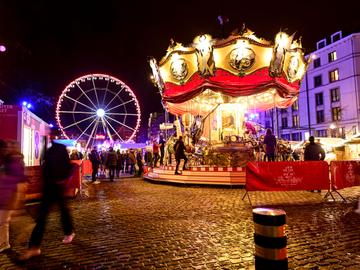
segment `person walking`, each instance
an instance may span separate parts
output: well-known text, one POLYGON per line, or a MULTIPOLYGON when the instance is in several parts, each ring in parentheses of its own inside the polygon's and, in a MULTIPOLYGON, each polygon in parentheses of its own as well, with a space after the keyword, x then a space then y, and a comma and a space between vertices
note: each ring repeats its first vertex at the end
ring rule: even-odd
MULTIPOLYGON (((39 256, 41 253, 40 247, 42 242, 47 218, 52 205, 57 204, 60 210, 61 223, 65 237, 63 239, 63 244, 68 244, 72 242, 75 236, 73 223, 70 211, 67 205, 66 199, 64 195, 66 190, 66 183, 72 172, 72 166, 65 145, 57 143, 52 140, 50 148, 45 152, 45 159, 43 167, 43 187, 42 200, 36 224, 31 234, 27 251, 19 258, 21 261, 27 260, 35 256, 39 256)), ((53 130, 50 136, 53 140, 57 134, 53 130)))
POLYGON ((265 135, 263 143, 265 146, 265 159, 267 159, 267 161, 275 161, 275 151, 277 143, 277 141, 275 135, 273 135, 271 129, 268 128, 265 135))
POLYGON ((175 171, 175 175, 180 175, 180 173, 178 171, 179 166, 182 158, 183 160, 184 158, 183 170, 187 170, 186 169, 187 158, 185 154, 185 147, 182 136, 179 136, 179 138, 175 144, 174 147, 175 151, 176 167, 175 171))
POLYGON ((98 184, 101 182, 97 180, 97 176, 99 168, 99 166, 101 162, 100 156, 96 148, 96 146, 93 146, 93 148, 90 153, 89 155, 89 159, 92 165, 92 183, 94 184, 98 184))
MULTIPOLYGON (((16 196, 15 196, 18 191, 18 184, 25 181, 23 156, 20 152, 17 142, 6 142, 0 139, 0 169, 1 167, 0 176, 0 248, 0 252, 10 249, 9 234, 9 225, 11 220, 12 210, 17 209, 16 207, 18 204, 16 196)), ((23 195, 26 190, 23 191, 23 195)))
POLYGON ((117 162, 117 155, 115 151, 114 152, 113 147, 110 147, 108 153, 107 151, 106 160, 106 164, 109 170, 109 177, 111 182, 115 181, 114 180, 115 173, 117 162))

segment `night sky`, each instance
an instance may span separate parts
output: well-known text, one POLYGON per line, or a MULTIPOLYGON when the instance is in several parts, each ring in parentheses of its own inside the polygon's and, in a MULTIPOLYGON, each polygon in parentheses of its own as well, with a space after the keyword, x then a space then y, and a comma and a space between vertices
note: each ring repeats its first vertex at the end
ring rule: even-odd
MULTIPOLYGON (((149 80, 150 72, 147 61, 149 56, 154 56, 158 61, 165 55, 170 39, 186 44, 191 43, 194 37, 202 33, 207 33, 215 37, 221 37, 221 28, 216 17, 221 14, 229 18, 224 30, 226 37, 233 30, 240 27, 243 23, 259 37, 272 40, 280 29, 285 30, 290 34, 297 32, 296 37, 302 36, 302 41, 306 54, 315 49, 316 42, 340 30, 346 35, 360 30, 358 10, 354 5, 355 1, 340 1, 336 4, 332 4, 328 1, 224 1, 125 1, 112 1, 108 0, 94 1, 48 1, 35 1, 0 0, 0 45, 4 44, 7 48, 6 53, 0 53, 0 96, 7 104, 19 102, 23 98, 32 93, 53 97, 56 103, 57 98, 67 84, 82 75, 93 73, 105 73, 116 77, 125 82, 137 94, 143 114, 142 125, 146 124, 150 112, 162 110, 159 95, 149 80)), ((48 122, 54 122, 54 107, 45 112, 36 103, 35 112, 48 122)), ((32 94, 28 98, 36 96, 32 94)))

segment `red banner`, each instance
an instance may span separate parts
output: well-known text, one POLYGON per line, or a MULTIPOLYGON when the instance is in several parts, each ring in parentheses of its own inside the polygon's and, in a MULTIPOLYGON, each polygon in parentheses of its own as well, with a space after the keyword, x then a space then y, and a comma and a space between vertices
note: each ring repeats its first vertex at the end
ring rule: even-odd
POLYGON ((306 190, 314 190, 329 189, 329 170, 328 163, 324 161, 314 161, 292 162, 248 162, 246 169, 246 191, 283 191, 306 190))
POLYGON ((331 173, 332 189, 339 190, 347 187, 358 186, 360 185, 360 161, 331 161, 330 166, 331 173))

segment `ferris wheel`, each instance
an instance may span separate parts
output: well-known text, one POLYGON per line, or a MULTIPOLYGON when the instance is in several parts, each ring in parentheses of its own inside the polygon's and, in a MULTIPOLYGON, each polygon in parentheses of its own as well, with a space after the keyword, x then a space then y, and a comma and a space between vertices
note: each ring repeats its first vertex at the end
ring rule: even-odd
POLYGON ((131 89, 122 81, 114 77, 104 74, 90 74, 78 78, 68 84, 61 94, 58 100, 56 110, 56 118, 57 124, 64 136, 68 139, 73 139, 87 143, 86 148, 95 144, 96 140, 102 140, 106 139, 112 141, 127 142, 132 140, 138 131, 140 124, 140 107, 137 98, 131 89))

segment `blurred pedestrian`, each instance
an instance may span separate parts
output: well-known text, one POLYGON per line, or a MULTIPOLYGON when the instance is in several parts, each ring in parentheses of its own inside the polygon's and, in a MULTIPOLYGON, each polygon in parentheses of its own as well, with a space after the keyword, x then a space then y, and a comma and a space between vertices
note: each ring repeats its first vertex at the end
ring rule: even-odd
POLYGON ((113 147, 109 147, 109 149, 106 156, 106 166, 108 167, 109 171, 109 177, 111 182, 113 182, 114 181, 115 173, 117 162, 117 155, 115 151, 114 152, 113 147))
POLYGON ((187 156, 186 158, 185 151, 185 147, 182 136, 179 136, 179 138, 175 144, 174 146, 175 152, 176 166, 175 173, 176 175, 180 175, 179 171, 178 173, 178 168, 182 159, 184 159, 183 170, 186 170, 187 156))
POLYGON ((163 135, 160 135, 159 141, 160 149, 160 166, 165 165, 162 163, 164 163, 165 147, 165 141, 163 135))
POLYGON ((138 149, 137 153, 136 154, 136 160, 138 168, 138 171, 137 172, 139 177, 141 177, 143 172, 143 164, 142 149, 138 149))
POLYGON ((268 161, 275 161, 275 151, 277 143, 277 141, 275 135, 273 135, 272 130, 268 128, 265 135, 263 143, 265 146, 265 157, 267 160, 268 161))
POLYGON ((20 152, 17 142, 11 141, 6 142, 0 139, 0 165, 1 169, 0 176, 0 247, 0 252, 1 252, 10 248, 9 235, 9 225, 11 218, 12 211, 18 208, 19 201, 16 195, 21 192, 24 195, 25 190, 18 190, 21 188, 20 183, 25 183, 23 155, 20 152))
POLYGON ((157 167, 157 163, 159 160, 159 153, 160 149, 159 151, 160 143, 159 145, 155 139, 153 142, 153 158, 154 164, 153 162, 153 167, 157 167))
POLYGON ((96 148, 96 146, 93 146, 93 148, 90 153, 89 155, 89 159, 92 165, 92 183, 94 184, 98 184, 101 182, 97 180, 97 176, 99 168, 101 161, 99 154, 96 148))
MULTIPOLYGON (((41 253, 40 246, 43 239, 47 217, 51 206, 57 204, 60 210, 61 216, 60 214, 63 231, 65 236, 62 243, 67 244, 71 243, 75 235, 71 214, 68 208, 64 194, 66 189, 66 183, 71 174, 72 168, 68 154, 65 146, 61 144, 52 141, 52 146, 45 152, 45 161, 43 167, 43 186, 42 201, 40 207, 39 214, 34 228, 31 235, 27 251, 20 257, 20 260, 27 260, 35 256, 39 256, 41 253)), ((56 134, 54 130, 51 134, 51 139, 55 138, 56 134)))

